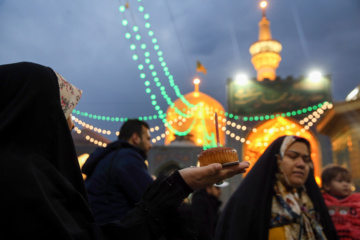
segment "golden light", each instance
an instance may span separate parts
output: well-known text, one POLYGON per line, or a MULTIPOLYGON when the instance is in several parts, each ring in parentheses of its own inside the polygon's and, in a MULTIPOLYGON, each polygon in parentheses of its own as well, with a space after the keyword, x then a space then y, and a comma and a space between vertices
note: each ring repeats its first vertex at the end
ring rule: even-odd
POLYGON ((199 85, 200 83, 200 79, 199 78, 195 78, 193 81, 193 82, 195 85, 199 85))
POLYGON ((260 4, 261 9, 262 8, 265 8, 267 6, 267 2, 266 1, 262 1, 260 4))
MULTIPOLYGON (((179 135, 184 132, 190 130, 189 134, 196 145, 201 146, 212 144, 212 140, 207 137, 215 135, 214 111, 218 111, 219 126, 219 130, 224 128, 223 122, 226 123, 225 110, 219 102, 211 97, 201 92, 198 92, 196 88, 195 91, 184 95, 185 99, 194 106, 189 106, 184 103, 182 99, 178 99, 174 101, 174 106, 178 109, 182 109, 182 113, 188 112, 190 116, 189 117, 179 116, 180 114, 175 111, 174 108, 169 107, 167 111, 167 115, 166 119, 168 123, 173 122, 170 126, 166 126, 166 130, 170 133, 165 138, 165 145, 169 144, 175 139, 175 135, 179 135), (177 123, 181 121, 181 125, 177 123)), ((220 144, 224 146, 227 137, 223 131, 219 131, 220 144)))
MULTIPOLYGON (((78 162, 81 169, 82 167, 86 161, 88 159, 89 155, 88 153, 85 153, 79 156, 78 157, 78 162)), ((86 175, 84 174, 82 174, 84 180, 86 177, 86 175)))
MULTIPOLYGON (((315 177, 319 177, 321 173, 321 156, 317 140, 312 134, 311 132, 304 130, 310 128, 307 126, 304 127, 290 118, 277 117, 277 118, 262 123, 256 127, 258 131, 256 132, 251 132, 247 139, 246 144, 243 151, 243 159, 248 159, 254 163, 258 160, 261 155, 266 149, 267 146, 271 144, 274 140, 283 135, 295 135, 303 137, 310 141, 311 149, 311 156, 313 160, 314 166, 315 177), (266 133, 262 130, 268 129, 270 130, 266 133), (291 129, 287 129, 286 126, 291 126, 291 129)), ((250 168, 247 172, 251 171, 251 165, 250 168)))
POLYGON ((319 176, 315 176, 315 180, 319 187, 321 187, 321 182, 322 184, 321 178, 319 176))
POLYGON ((78 160, 80 168, 81 168, 86 161, 89 156, 89 154, 85 153, 81 155, 78 157, 78 160))

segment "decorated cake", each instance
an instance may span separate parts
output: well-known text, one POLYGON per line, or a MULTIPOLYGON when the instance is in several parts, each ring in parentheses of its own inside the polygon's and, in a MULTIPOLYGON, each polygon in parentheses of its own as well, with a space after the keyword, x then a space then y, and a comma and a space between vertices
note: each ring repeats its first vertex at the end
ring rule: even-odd
POLYGON ((239 162, 237 152, 237 150, 233 148, 227 147, 214 147, 216 148, 211 148, 201 152, 198 156, 198 160, 200 164, 200 166, 203 166, 208 165, 212 163, 219 163, 225 166, 230 164, 235 163, 235 164, 239 162))

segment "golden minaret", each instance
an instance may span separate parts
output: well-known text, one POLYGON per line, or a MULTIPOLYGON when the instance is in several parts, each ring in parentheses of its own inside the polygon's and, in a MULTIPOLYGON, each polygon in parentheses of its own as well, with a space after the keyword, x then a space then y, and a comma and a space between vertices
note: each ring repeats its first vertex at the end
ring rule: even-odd
POLYGON ((259 40, 255 42, 251 45, 249 50, 252 56, 252 63, 257 72, 257 80, 262 81, 267 78, 273 81, 276 77, 276 70, 278 67, 281 60, 280 54, 282 47, 281 43, 277 41, 272 39, 271 35, 270 26, 270 21, 266 18, 265 13, 265 9, 267 5, 266 1, 261 1, 260 5, 262 9, 262 18, 259 24, 259 40))

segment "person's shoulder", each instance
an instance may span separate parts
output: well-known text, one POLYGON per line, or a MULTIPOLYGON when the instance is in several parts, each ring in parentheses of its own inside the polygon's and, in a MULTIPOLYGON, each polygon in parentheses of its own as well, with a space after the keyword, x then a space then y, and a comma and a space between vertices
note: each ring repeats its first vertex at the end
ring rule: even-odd
POLYGON ((117 157, 124 155, 131 155, 136 153, 136 149, 135 151, 134 146, 127 142, 122 140, 117 140, 111 144, 114 145, 110 151, 114 151, 119 156, 117 157))
POLYGON ((333 196, 326 192, 323 192, 322 195, 325 202, 326 203, 333 202, 337 202, 338 200, 333 196))
POLYGON ((134 148, 130 147, 126 148, 122 148, 117 150, 118 157, 120 157, 125 160, 124 163, 128 161, 129 160, 138 159, 142 160, 141 154, 134 148))
POLYGON ((118 167, 125 168, 133 168, 133 167, 146 169, 145 159, 135 150, 130 148, 126 148, 118 151, 116 156, 117 162, 118 167))
POLYGON ((353 193, 346 198, 350 201, 355 201, 360 203, 360 193, 355 192, 353 193))

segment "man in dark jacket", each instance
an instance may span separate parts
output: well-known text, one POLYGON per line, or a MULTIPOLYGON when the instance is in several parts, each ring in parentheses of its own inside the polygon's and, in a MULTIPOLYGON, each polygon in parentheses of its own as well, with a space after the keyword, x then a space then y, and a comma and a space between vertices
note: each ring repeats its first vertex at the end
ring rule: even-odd
POLYGON ((87 160, 81 171, 87 176, 85 182, 91 208, 97 222, 101 225, 112 223, 122 220, 125 216, 141 198, 149 185, 154 181, 148 172, 145 162, 149 150, 152 146, 150 139, 149 125, 145 122, 135 119, 130 119, 122 125, 118 139, 110 144, 105 148, 99 148, 94 151, 87 160))
POLYGON ((221 194, 221 187, 227 186, 229 184, 225 181, 223 184, 218 186, 214 185, 214 186, 207 187, 198 191, 193 194, 192 198, 192 202, 191 206, 193 219, 198 233, 198 240, 213 240, 218 219, 220 214, 219 209, 222 203, 219 199, 221 194))

